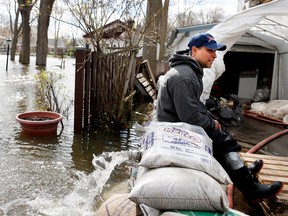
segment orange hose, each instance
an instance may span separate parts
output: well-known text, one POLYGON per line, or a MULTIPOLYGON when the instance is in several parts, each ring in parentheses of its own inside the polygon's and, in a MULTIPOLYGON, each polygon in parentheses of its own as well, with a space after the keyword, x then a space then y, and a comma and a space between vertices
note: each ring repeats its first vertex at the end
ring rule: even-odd
POLYGON ((288 126, 288 124, 281 121, 281 120, 273 118, 266 116, 253 112, 246 110, 244 110, 244 115, 248 117, 251 117, 256 119, 261 120, 265 122, 271 123, 279 125, 288 126))
POLYGON ((253 147, 249 150, 248 149, 247 153, 254 153, 256 152, 264 146, 274 139, 287 133, 288 133, 288 129, 286 129, 281 131, 280 131, 270 136, 258 143, 253 147))
MULTIPOLYGON (((280 120, 276 119, 266 116, 256 113, 246 110, 244 110, 244 115, 250 117, 266 122, 271 123, 278 125, 288 126, 288 124, 283 122, 280 120)), ((266 145, 271 141, 287 133, 288 133, 288 129, 284 129, 286 130, 280 131, 270 136, 256 144, 256 145, 246 152, 249 153, 254 153, 261 149, 262 147, 266 145)))

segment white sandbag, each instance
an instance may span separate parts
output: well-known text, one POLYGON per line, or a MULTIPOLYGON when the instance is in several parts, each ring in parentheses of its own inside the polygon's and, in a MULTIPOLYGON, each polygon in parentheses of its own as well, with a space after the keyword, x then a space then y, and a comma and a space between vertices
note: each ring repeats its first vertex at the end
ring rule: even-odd
POLYGON ((286 104, 282 106, 278 109, 276 115, 275 113, 275 118, 279 119, 280 120, 284 121, 284 118, 287 114, 288 116, 288 104, 286 104))
POLYGON ((156 209, 146 205, 142 204, 139 205, 142 212, 144 216, 159 216, 160 210, 156 209))
POLYGON ((285 112, 285 107, 284 110, 280 111, 282 107, 288 104, 288 100, 272 100, 270 101, 269 101, 264 111, 263 110, 263 115, 275 118, 281 120, 282 120, 285 115, 288 114, 288 113, 282 113, 285 112))
POLYGON ((272 100, 267 103, 263 102, 253 103, 251 105, 251 111, 270 117, 280 120, 284 122, 287 120, 283 118, 287 115, 288 115, 288 100, 272 100))
POLYGON ((263 113, 267 106, 267 103, 265 102, 255 102, 251 104, 251 111, 259 114, 263 114, 263 113))
POLYGON ((283 120, 283 122, 288 124, 288 115, 285 115, 283 118, 282 122, 283 120))
POLYGON ((150 126, 148 127, 142 141, 143 151, 141 160, 138 166, 143 166, 147 168, 154 168, 170 166, 189 168, 205 172, 219 182, 225 184, 230 184, 231 180, 226 172, 216 159, 212 155, 212 141, 201 127, 191 125, 184 123, 169 123, 165 122, 159 123, 155 122, 150 126))
POLYGON ((176 167, 162 167, 164 168, 151 169, 144 172, 138 177, 135 185, 129 194, 128 198, 138 204, 143 204, 156 209, 168 210, 172 210, 176 209, 181 210, 191 210, 214 211, 227 211, 229 206, 228 199, 221 185, 216 181, 205 173, 195 170, 176 167))

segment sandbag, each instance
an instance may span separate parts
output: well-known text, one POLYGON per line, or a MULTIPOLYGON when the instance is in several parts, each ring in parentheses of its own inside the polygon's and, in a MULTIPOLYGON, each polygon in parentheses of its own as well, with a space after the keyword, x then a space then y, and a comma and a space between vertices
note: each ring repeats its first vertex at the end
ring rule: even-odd
POLYGON ((153 122, 146 130, 142 140, 142 157, 138 166, 143 166, 147 168, 155 168, 171 166, 172 167, 180 167, 193 169, 205 172, 219 182, 225 184, 230 184, 232 183, 227 173, 216 159, 212 155, 212 141, 201 127, 191 125, 184 123, 153 122))
POLYGON ((114 215, 121 216, 138 216, 143 215, 140 208, 135 203, 128 199, 128 194, 115 194, 105 201, 96 212, 96 214, 94 215, 101 216, 110 216, 114 215))
POLYGON ((264 111, 267 107, 267 103, 265 102, 255 102, 251 104, 251 111, 256 113, 264 115, 263 114, 264 111))
POLYGON ((225 186, 221 185, 215 180, 205 173, 200 171, 185 168, 175 167, 165 167, 153 169, 148 169, 141 167, 138 169, 144 169, 144 171, 139 171, 135 186, 132 189, 128 197, 131 200, 139 205, 143 204, 156 209, 168 210, 172 210, 176 209, 181 210, 187 210, 218 211, 227 211, 229 206, 228 199, 225 190, 225 186))
POLYGON ((267 103, 263 102, 256 102, 251 104, 251 111, 254 112, 270 117, 280 120, 284 121, 285 122, 284 118, 287 114, 288 116, 288 100, 272 100, 267 103))

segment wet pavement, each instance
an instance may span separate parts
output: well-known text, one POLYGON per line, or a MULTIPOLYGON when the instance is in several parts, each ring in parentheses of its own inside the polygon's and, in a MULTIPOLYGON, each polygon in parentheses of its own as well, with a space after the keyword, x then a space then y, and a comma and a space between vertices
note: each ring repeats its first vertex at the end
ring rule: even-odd
MULTIPOLYGON (((258 143, 279 132, 288 129, 283 126, 276 125, 271 123, 267 123, 260 120, 249 117, 244 116, 243 120, 239 127, 229 127, 230 134, 243 146, 242 152, 246 152, 247 151, 258 143)), ((269 154, 279 156, 283 156, 288 157, 288 134, 283 134, 285 135, 280 136, 269 142, 258 151, 257 154, 269 154)))

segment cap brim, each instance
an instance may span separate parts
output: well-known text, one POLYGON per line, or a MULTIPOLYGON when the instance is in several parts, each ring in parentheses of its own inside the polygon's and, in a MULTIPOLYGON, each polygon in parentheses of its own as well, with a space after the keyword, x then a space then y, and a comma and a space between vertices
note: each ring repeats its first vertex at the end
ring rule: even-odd
POLYGON ((226 49, 226 45, 222 44, 211 44, 206 46, 204 46, 210 49, 216 50, 223 51, 226 49))

